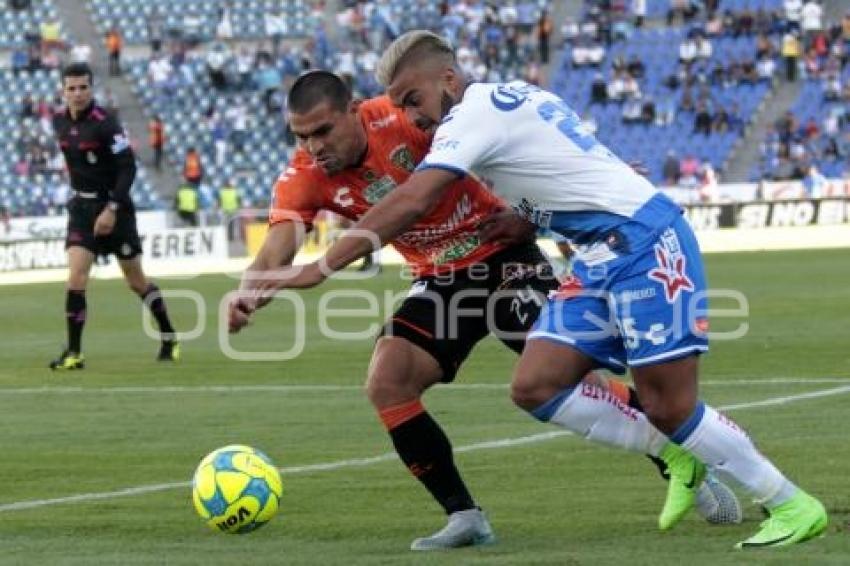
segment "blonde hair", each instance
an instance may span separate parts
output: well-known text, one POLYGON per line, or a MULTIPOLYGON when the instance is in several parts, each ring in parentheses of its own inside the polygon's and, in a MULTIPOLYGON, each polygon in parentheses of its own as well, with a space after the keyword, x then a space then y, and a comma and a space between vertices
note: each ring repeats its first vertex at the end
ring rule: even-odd
POLYGON ((401 35, 388 46, 377 65, 375 73, 379 83, 385 87, 389 86, 395 76, 402 67, 415 59, 414 55, 432 56, 441 54, 454 65, 454 51, 450 43, 444 38, 429 31, 421 30, 414 30, 401 35))

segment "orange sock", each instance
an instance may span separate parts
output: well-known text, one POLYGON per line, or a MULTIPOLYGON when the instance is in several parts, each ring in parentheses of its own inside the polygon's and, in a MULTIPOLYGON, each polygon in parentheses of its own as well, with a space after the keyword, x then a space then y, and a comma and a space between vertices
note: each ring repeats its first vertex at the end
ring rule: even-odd
POLYGON ((382 409, 378 413, 381 420, 388 431, 397 427, 407 421, 426 411, 419 398, 418 399, 382 409))
POLYGON ((613 379, 608 379, 607 382, 608 388, 610 393, 624 404, 629 405, 630 398, 631 396, 629 386, 625 383, 621 381, 613 379))

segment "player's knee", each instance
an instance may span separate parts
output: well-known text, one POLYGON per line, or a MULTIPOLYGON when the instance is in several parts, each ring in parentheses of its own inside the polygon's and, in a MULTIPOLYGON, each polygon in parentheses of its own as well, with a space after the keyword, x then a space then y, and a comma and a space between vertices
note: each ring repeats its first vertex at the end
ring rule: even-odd
POLYGON ((369 372, 365 387, 367 397, 374 406, 378 408, 384 408, 405 401, 411 395, 404 386, 402 376, 396 372, 388 371, 381 367, 373 368, 372 367, 369 372))
POLYGON ((666 434, 670 434, 676 430, 679 426, 689 418, 693 411, 694 407, 693 402, 687 399, 667 398, 657 395, 641 395, 641 404, 648 419, 660 430, 666 434))
POLYGON ((533 374, 516 372, 511 384, 511 398, 514 404, 526 411, 530 412, 546 402, 546 395, 545 388, 541 386, 541 380, 533 374))

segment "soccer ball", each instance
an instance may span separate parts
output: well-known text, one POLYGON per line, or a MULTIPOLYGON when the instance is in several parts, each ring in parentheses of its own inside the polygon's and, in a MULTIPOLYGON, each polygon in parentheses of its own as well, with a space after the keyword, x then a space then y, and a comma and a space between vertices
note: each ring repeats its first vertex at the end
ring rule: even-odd
POLYGON ((277 512, 282 491, 282 484, 279 472, 269 458, 259 450, 243 445, 230 445, 213 451, 201 461, 193 476, 192 495, 195 509, 210 527, 216 531, 233 534, 244 534, 257 529, 269 521, 277 512))

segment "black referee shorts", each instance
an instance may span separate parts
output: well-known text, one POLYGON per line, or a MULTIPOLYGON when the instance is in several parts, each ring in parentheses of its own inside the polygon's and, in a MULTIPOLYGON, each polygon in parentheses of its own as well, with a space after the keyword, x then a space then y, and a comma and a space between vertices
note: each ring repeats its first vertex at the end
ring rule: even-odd
POLYGON ((66 249, 76 245, 82 247, 97 255, 108 255, 113 254, 122 260, 132 259, 142 253, 141 241, 136 226, 135 209, 122 207, 116 214, 116 222, 112 233, 106 236, 95 237, 93 229, 96 218, 105 207, 107 202, 87 198, 75 197, 68 201, 67 207, 68 213, 68 226, 65 244, 66 249))
POLYGON ((414 281, 407 297, 383 328, 381 336, 400 336, 429 352, 439 363, 443 371, 442 382, 452 382, 460 366, 477 343, 491 333, 519 354, 525 345, 525 335, 535 322, 550 291, 558 288, 559 284, 547 259, 535 244, 509 247, 473 266, 444 275, 423 277, 414 281))

